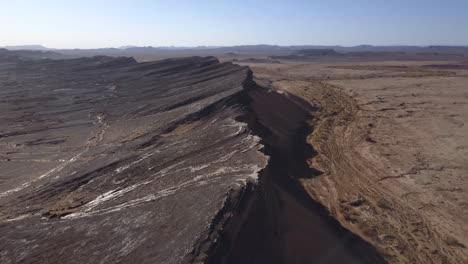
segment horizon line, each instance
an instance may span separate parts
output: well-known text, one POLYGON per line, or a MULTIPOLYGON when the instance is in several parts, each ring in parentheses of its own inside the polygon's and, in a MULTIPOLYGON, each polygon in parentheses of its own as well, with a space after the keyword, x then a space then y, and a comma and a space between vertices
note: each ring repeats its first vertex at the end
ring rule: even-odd
POLYGON ((297 44, 287 45, 269 44, 261 43, 259 44, 248 44, 226 45, 202 45, 190 46, 166 45, 162 46, 144 45, 140 46, 136 45, 106 46, 101 47, 85 48, 76 47, 70 48, 58 48, 47 46, 40 44, 29 44, 7 45, 0 45, 0 48, 6 48, 4 49, 13 48, 28 47, 32 47, 36 46, 38 48, 52 50, 76 50, 109 49, 118 49, 141 48, 208 48, 222 48, 235 47, 262 46, 283 47, 287 48, 288 47, 312 46, 323 47, 335 47, 350 48, 366 46, 373 47, 419 47, 423 48, 436 47, 468 47, 468 44, 421 44, 378 44, 380 45, 370 44, 344 45, 336 44, 327 45, 325 44, 297 44))

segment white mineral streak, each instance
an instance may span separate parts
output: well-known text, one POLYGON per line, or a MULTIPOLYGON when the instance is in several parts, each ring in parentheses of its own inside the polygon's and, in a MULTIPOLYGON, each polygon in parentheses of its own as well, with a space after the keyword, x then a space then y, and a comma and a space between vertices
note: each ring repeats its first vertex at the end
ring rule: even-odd
POLYGON ((137 164, 149 157, 155 154, 161 152, 158 150, 155 151, 144 155, 139 159, 123 166, 116 169, 115 171, 116 173, 120 173, 137 164))
POLYGON ((85 151, 79 153, 68 160, 66 160, 61 164, 56 167, 53 168, 45 173, 38 176, 29 181, 24 183, 17 187, 9 190, 2 193, 0 193, 0 198, 4 197, 11 194, 22 190, 26 188, 32 184, 33 183, 41 179, 42 179, 62 170, 71 163, 75 162, 85 151))
POLYGON ((192 179, 171 187, 159 191, 154 194, 147 195, 143 197, 131 200, 127 202, 117 205, 102 209, 94 210, 97 206, 105 202, 121 196, 135 189, 140 186, 149 184, 155 180, 155 177, 151 180, 136 184, 120 190, 111 190, 100 195, 83 207, 83 210, 63 217, 63 219, 72 219, 90 216, 98 214, 104 214, 118 211, 122 209, 157 200, 174 194, 187 188, 195 185, 200 186, 216 182, 226 174, 232 174, 232 178, 237 182, 245 183, 250 180, 257 180, 258 174, 263 167, 256 165, 245 165, 234 167, 225 167, 219 168, 215 171, 210 173, 197 175, 192 179))
MULTIPOLYGON (((267 161, 265 159, 260 166, 257 164, 246 164, 235 166, 227 166, 219 167, 214 170, 209 168, 216 164, 224 164, 237 154, 246 152, 258 146, 260 138, 249 134, 239 143, 228 148, 233 150, 213 161, 201 165, 183 166, 186 161, 182 161, 167 167, 149 176, 147 181, 139 183, 120 189, 111 190, 103 193, 82 207, 80 211, 63 217, 63 219, 71 219, 85 217, 93 215, 115 212, 125 208, 139 205, 143 203, 154 201, 169 196, 193 186, 200 186, 217 182, 229 175, 232 184, 239 186, 249 181, 257 181, 259 172, 262 170, 267 161), (191 173, 199 173, 189 180, 173 186, 160 190, 155 193, 138 198, 116 205, 100 209, 99 206, 107 202, 123 196, 128 193, 135 190, 140 187, 154 183, 156 180, 182 171, 188 171, 191 173), (201 171, 209 171, 204 173, 201 171)), ((246 124, 234 121, 232 123, 224 126, 238 128, 234 133, 229 135, 228 137, 236 136, 244 132, 246 128, 246 124)), ((116 169, 115 172, 120 173, 135 165, 157 152, 155 152, 143 156, 139 159, 116 169)), ((155 166, 147 168, 151 171, 155 166)))

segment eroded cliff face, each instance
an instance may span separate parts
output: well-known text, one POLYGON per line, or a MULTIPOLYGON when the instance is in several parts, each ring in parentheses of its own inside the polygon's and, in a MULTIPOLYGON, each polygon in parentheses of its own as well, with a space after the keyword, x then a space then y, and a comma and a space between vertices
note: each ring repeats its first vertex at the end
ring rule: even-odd
POLYGON ((313 118, 313 114, 317 109, 302 99, 287 93, 280 93, 272 89, 254 85, 248 92, 252 118, 246 121, 253 132, 261 138, 262 150, 270 158, 266 168, 261 171, 257 187, 248 200, 243 202, 243 206, 239 206, 223 229, 219 240, 209 253, 208 263, 386 263, 374 247, 358 236, 342 227, 328 212, 324 207, 310 197, 300 180, 316 177, 322 173, 310 167, 307 161, 315 155, 315 151, 306 141, 311 129, 307 124, 313 118))
POLYGON ((304 191, 301 179, 314 177, 321 173, 310 168, 307 162, 316 152, 305 142, 311 127, 307 125, 316 109, 299 98, 259 86, 253 81, 251 71, 246 67, 220 62, 215 57, 174 59, 139 64, 131 58, 94 57, 68 60, 5 60, 0 63, 1 108, 0 139, 1 148, 0 177, 0 262, 7 263, 267 263, 377 263, 384 262, 372 246, 344 228, 304 191))
POLYGON ((0 227, 0 263, 137 263, 178 263, 197 248, 199 255, 203 255, 203 240, 216 240, 219 227, 230 212, 229 204, 235 203, 256 185, 259 171, 267 165, 267 157, 260 152, 259 138, 251 133, 246 124, 238 120, 248 112, 245 102, 246 90, 252 81, 250 69, 227 63, 220 63, 214 57, 177 59, 139 64, 130 58, 93 57, 80 59, 3 62, 0 69, 1 103, 0 142, 1 146, 0 227))

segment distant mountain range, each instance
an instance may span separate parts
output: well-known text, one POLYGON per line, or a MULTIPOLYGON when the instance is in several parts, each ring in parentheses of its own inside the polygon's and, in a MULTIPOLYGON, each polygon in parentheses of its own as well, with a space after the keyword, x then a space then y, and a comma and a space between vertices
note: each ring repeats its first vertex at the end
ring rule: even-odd
POLYGON ((3 48, 10 50, 47 51, 53 51, 55 54, 33 54, 38 57, 49 57, 58 58, 57 52, 66 58, 101 55, 112 56, 117 56, 134 57, 139 60, 150 60, 171 57, 202 56, 208 56, 247 57, 294 56, 303 56, 304 51, 309 54, 320 54, 328 56, 335 56, 336 53, 352 55, 357 52, 360 57, 365 53, 371 53, 370 56, 377 53, 399 53, 404 55, 425 54, 437 54, 444 55, 462 54, 462 56, 468 56, 468 46, 383 46, 363 45, 348 47, 341 46, 311 45, 305 45, 283 46, 262 44, 257 45, 223 46, 173 47, 175 46, 163 47, 150 47, 152 46, 141 47, 129 45, 116 48, 82 49, 50 49, 41 45, 4 46, 3 48))
POLYGON ((94 51, 98 50, 103 51, 116 51, 120 50, 133 51, 145 51, 178 50, 213 50, 231 52, 260 52, 283 51, 301 50, 310 49, 332 49, 338 52, 464 52, 468 51, 468 46, 444 46, 440 45, 432 46, 412 46, 408 45, 386 46, 361 45, 355 46, 341 46, 337 45, 333 46, 325 45, 298 45, 284 46, 262 44, 258 45, 221 46, 207 46, 187 47, 165 46, 158 47, 148 46, 142 46, 144 47, 129 45, 116 48, 81 49, 53 49, 40 45, 29 45, 7 46, 0 47, 10 50, 71 50, 94 51))

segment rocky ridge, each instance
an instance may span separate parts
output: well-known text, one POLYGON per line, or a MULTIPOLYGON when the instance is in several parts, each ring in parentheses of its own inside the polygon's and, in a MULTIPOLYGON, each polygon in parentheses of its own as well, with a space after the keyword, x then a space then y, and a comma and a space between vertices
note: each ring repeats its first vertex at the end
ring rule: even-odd
POLYGON ((321 261, 332 263, 382 263, 382 259, 372 246, 344 228, 307 194, 300 184, 301 179, 319 175, 306 162, 315 152, 306 143, 308 122, 316 108, 300 98, 256 85, 249 68, 227 63, 220 63, 215 57, 194 57, 139 63, 131 58, 98 57, 63 60, 3 60, 0 64, 1 108, 0 137, 1 152, 0 197, 0 262, 5 263, 44 263, 49 262, 84 263, 283 263, 321 261))

